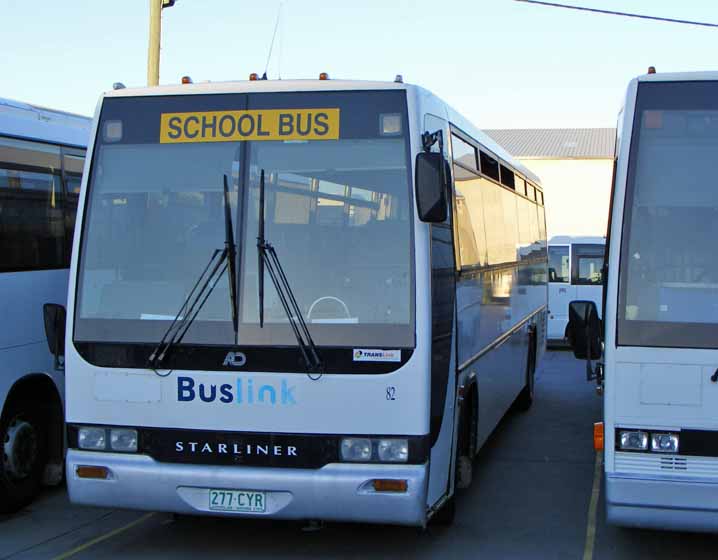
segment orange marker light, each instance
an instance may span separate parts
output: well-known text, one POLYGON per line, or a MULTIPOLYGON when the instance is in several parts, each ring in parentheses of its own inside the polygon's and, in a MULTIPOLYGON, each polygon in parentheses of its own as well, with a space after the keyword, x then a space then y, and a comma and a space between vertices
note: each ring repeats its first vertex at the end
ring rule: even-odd
POLYGON ((647 74, 655 74, 656 72, 656 68, 653 66, 649 66, 647 74))
POLYGON ((193 83, 191 77, 189 76, 183 76, 181 79, 181 83, 184 84, 189 84, 193 83))
POLYGON ((380 492, 393 492, 402 493, 407 491, 408 485, 406 480, 384 479, 375 479, 372 483, 375 491, 380 492))
POLYGON ((91 466, 81 465, 76 467, 76 473, 79 478, 102 479, 109 479, 109 470, 107 467, 97 466, 91 466))
POLYGON ((252 81, 256 81, 259 79, 259 75, 256 73, 251 73, 249 76, 249 80, 252 81))
POLYGON ((319 80, 329 80, 329 76, 328 73, 324 72, 323 72, 319 74, 319 80))
POLYGON ((600 451, 604 449, 604 426, 603 422, 594 423, 594 448, 596 451, 600 451))

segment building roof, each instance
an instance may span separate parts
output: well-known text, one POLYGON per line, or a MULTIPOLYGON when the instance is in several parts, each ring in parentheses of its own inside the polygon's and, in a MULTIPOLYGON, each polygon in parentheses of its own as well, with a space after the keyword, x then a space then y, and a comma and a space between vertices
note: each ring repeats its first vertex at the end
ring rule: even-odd
POLYGON ((514 157, 525 159, 601 159, 614 157, 615 128, 580 128, 576 129, 492 129, 483 131, 501 145, 514 157))

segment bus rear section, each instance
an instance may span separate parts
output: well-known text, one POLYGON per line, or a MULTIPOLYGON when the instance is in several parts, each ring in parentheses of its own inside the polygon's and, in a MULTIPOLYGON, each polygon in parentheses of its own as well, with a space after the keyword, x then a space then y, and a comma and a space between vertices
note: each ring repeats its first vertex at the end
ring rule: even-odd
POLYGON ((605 237, 554 236, 549 241, 549 305, 548 340, 554 344, 566 342, 566 327, 568 323, 568 306, 572 300, 589 300, 594 302, 599 310, 602 308, 603 288, 602 274, 605 249, 605 237))
POLYGON ((603 367, 605 419, 605 459, 607 519, 613 524, 682 530, 718 531, 718 286, 718 271, 713 240, 718 232, 718 194, 714 182, 714 162, 718 147, 718 76, 714 73, 647 75, 630 82, 622 125, 619 121, 618 160, 611 221, 603 367))
MULTIPOLYGON (((68 489, 75 503, 210 515, 373 522, 422 526, 439 511, 451 518, 457 441, 477 433, 457 427, 462 386, 457 387, 455 266, 451 221, 448 120, 425 129, 419 94, 408 85, 327 81, 198 85, 107 93, 99 109, 91 166, 82 195, 82 236, 76 237, 67 330, 68 489), (429 192, 419 213, 414 200, 414 178, 429 192)), ((527 383, 528 332, 546 303, 513 324, 504 349, 518 365, 506 375, 500 404, 502 413, 527 383)), ((508 273, 504 305, 516 290, 508 273)), ((538 235, 538 208, 530 206, 538 235)), ((435 99, 435 110, 446 115, 446 108, 435 99)), ((534 346, 543 349, 542 338, 534 336, 534 346)))

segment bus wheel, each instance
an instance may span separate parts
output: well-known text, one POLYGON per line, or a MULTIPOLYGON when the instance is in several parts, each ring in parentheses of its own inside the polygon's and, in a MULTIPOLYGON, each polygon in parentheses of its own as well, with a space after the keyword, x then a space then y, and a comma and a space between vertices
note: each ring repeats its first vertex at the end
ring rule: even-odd
POLYGON ((31 402, 9 402, 0 420, 0 450, 2 454, 0 464, 0 513, 12 513, 27 505, 39 492, 43 471, 46 442, 44 423, 41 416, 35 412, 31 402))
POLYGON ((529 347, 526 371, 526 384, 518 396, 515 402, 515 408, 520 411, 528 411, 532 406, 534 398, 536 355, 536 334, 533 329, 529 335, 529 347))

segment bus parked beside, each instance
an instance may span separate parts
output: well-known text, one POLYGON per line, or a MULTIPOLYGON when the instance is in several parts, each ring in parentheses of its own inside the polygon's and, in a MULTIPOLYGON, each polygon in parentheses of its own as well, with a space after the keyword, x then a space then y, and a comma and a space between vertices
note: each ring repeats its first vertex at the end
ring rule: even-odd
POLYGON ((470 484, 473 457, 511 404, 528 409, 533 399, 534 371, 544 352, 546 328, 546 247, 543 193, 538 180, 469 122, 428 91, 400 82, 320 81, 249 81, 117 90, 105 94, 99 103, 88 173, 84 176, 68 303, 66 346, 69 494, 74 503, 209 515, 374 522, 424 526, 430 518, 446 523, 453 519, 455 488, 470 484))
POLYGON ((718 531, 718 262, 714 243, 718 232, 718 190, 715 178, 715 162, 718 151, 718 73, 644 74, 630 82, 618 123, 617 158, 609 225, 607 274, 602 328, 594 302, 571 303, 569 330, 577 357, 603 361, 595 367, 589 362, 588 377, 596 377, 604 395, 604 424, 597 428, 598 439, 605 438, 606 505, 608 522, 620 525, 687 530, 718 531))
POLYGON ((0 318, 0 480, 0 513, 12 512, 29 503, 39 490, 41 482, 56 483, 61 480, 63 461, 63 384, 62 363, 56 362, 47 345, 43 317, 43 304, 48 303, 64 304, 66 300, 71 245, 85 151, 91 122, 88 118, 0 98, 0 318))
POLYGON ((564 343, 566 339, 566 327, 568 323, 568 312, 569 302, 576 300, 593 300, 599 310, 602 305, 602 273, 605 249, 605 237, 569 236, 554 236, 549 240, 548 247, 549 264, 548 269, 549 288, 548 309, 548 331, 547 336, 549 343, 564 343))

